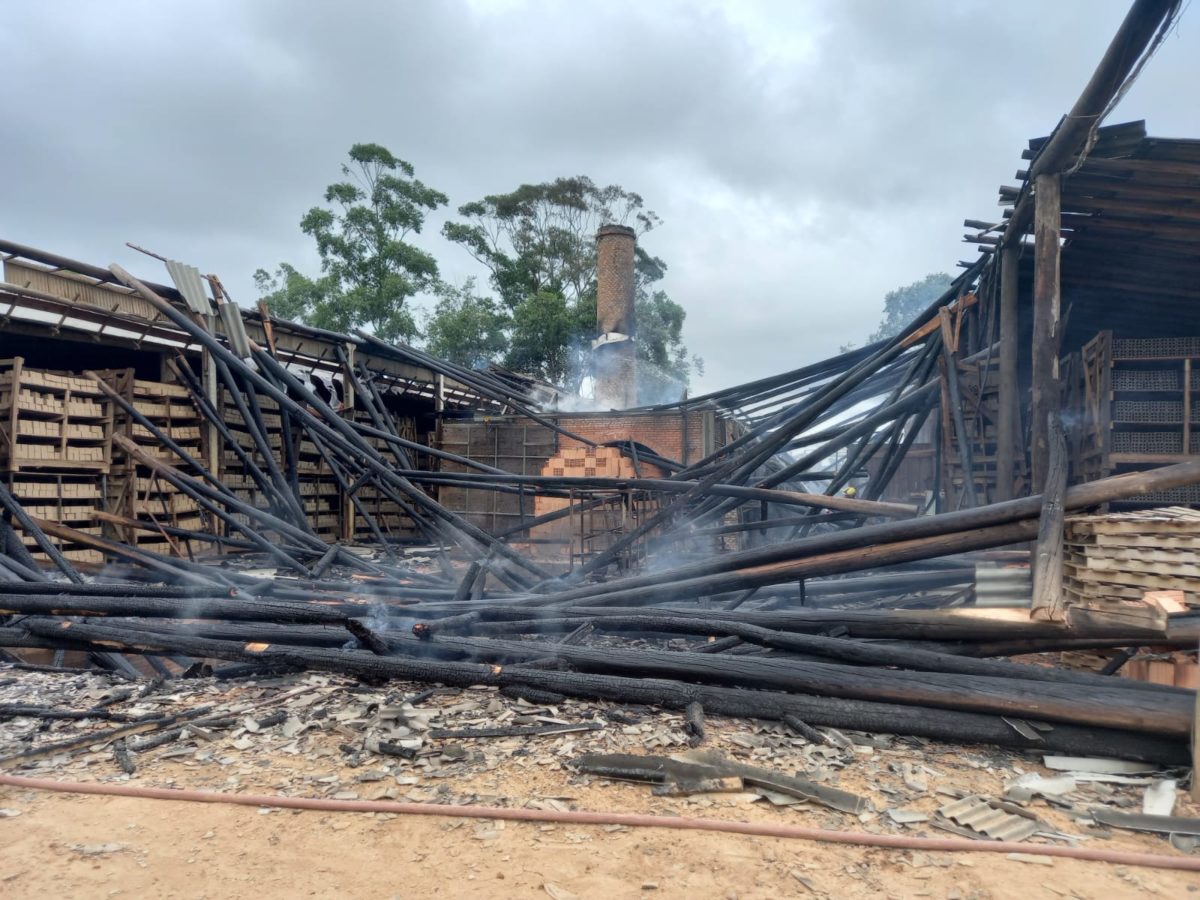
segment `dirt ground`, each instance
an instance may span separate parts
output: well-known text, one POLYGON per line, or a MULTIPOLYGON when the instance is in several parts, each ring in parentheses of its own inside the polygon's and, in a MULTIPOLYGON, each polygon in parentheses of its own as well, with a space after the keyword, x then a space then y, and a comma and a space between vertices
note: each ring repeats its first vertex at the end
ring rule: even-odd
POLYGON ((87 797, 4 790, 1 801, 24 814, 0 821, 0 888, 9 897, 291 898, 298 897, 424 898, 440 896, 494 898, 552 897, 774 898, 783 896, 985 898, 1046 898, 1185 897, 1200 891, 1200 876, 1061 860, 1049 866, 984 854, 930 854, 827 846, 797 841, 650 829, 625 830, 415 817, 384 819, 370 814, 280 811, 123 798, 87 797))
MULTIPOLYGON (((777 898, 781 896, 1014 899, 1200 895, 1200 875, 1055 859, 1048 865, 981 853, 923 853, 822 845, 811 842, 647 828, 633 829, 331 812, 272 810, 118 797, 87 797, 0 788, 0 803, 21 815, 0 819, 0 890, 12 898, 132 896, 163 898, 274 898, 356 896, 363 898, 432 898, 439 895, 478 898, 659 898, 777 898)), ((529 785, 508 785, 538 797, 555 786, 585 809, 653 810, 642 787, 606 784, 577 790, 548 773, 529 785)), ((705 813, 722 817, 821 824, 811 811, 757 809, 757 805, 705 813)), ((1121 848, 1165 852, 1162 840, 1122 836, 1121 848)))
MULTIPOLYGON (((826 845, 805 841, 698 832, 353 813, 267 810, 247 807, 48 793, 0 786, 0 897, 292 898, 297 897, 419 898, 440 896, 502 898, 725 898, 826 897, 1035 898, 1200 897, 1200 874, 979 853, 930 853, 826 845)), ((96 745, 8 771, 38 777, 252 793, 392 799, 693 816, 942 837, 929 823, 894 825, 883 811, 898 806, 931 814, 946 801, 939 786, 997 797, 1017 772, 1046 772, 1032 755, 893 740, 847 750, 827 774, 836 787, 868 797, 874 812, 858 818, 811 804, 777 806, 748 794, 680 798, 652 797, 647 786, 578 775, 566 763, 584 750, 675 752, 652 741, 675 741, 683 720, 674 714, 642 709, 643 724, 563 736, 468 742, 466 759, 435 740, 426 740, 427 760, 400 761, 346 756, 345 740, 359 728, 353 707, 375 697, 335 680, 319 679, 290 708, 303 733, 281 725, 255 732, 235 730, 138 754, 135 775, 120 774, 109 746, 96 745), (929 785, 911 787, 916 765, 929 785)), ((775 726, 713 719, 706 745, 791 772, 820 760, 804 742, 773 730, 775 726)), ((1163 838, 1087 827, 1072 809, 1035 800, 1029 807, 1049 826, 1086 846, 1176 854, 1163 838)), ((439 723, 460 724, 454 717, 492 716, 500 700, 494 692, 469 690, 425 700, 439 723)), ((234 689, 197 683, 194 695, 164 694, 161 702, 184 705, 274 696, 296 684, 234 689)), ((1121 808, 1140 805, 1141 786, 1121 786, 1080 794, 1085 805, 1100 797, 1121 808)), ((80 723, 64 722, 31 733, 36 743, 75 734, 80 723)), ((602 705, 575 704, 552 710, 567 720, 605 712, 602 705)), ((80 681, 62 689, 100 691, 103 687, 80 681)), ((1180 801, 1176 815, 1197 815, 1196 806, 1180 801)), ((0 744, 17 729, 0 721, 0 744)), ((55 698, 48 678, 38 695, 55 698)), ((31 690, 26 678, 5 691, 31 690)))

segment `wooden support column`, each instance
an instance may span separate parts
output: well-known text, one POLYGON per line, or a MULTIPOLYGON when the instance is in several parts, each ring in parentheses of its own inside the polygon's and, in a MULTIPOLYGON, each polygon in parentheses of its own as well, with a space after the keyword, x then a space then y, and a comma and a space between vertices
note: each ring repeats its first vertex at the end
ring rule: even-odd
POLYGON ((1058 412, 1060 401, 1058 362, 1060 339, 1060 239, 1061 217, 1061 177, 1057 174, 1038 175, 1035 181, 1035 209, 1034 218, 1035 252, 1033 303, 1031 419, 1032 493, 1042 493, 1048 467, 1049 446, 1047 431, 1049 414, 1058 412))
MULTIPOLYGON (((216 424, 206 417, 202 417, 202 458, 204 463, 216 477, 223 480, 225 472, 223 453, 223 443, 216 424)), ((208 349, 201 347, 201 387, 205 397, 212 409, 219 411, 223 419, 225 415, 224 401, 213 356, 208 349)), ((211 529, 216 536, 223 536, 228 534, 225 522, 215 517, 210 517, 211 529)), ((210 333, 215 333, 217 317, 210 314, 204 316, 206 326, 210 333)), ((216 544, 217 554, 223 554, 227 551, 224 544, 216 544)), ((213 293, 216 300, 219 292, 214 286, 213 293)), ((136 479, 131 487, 136 488, 136 479)), ((132 386, 132 373, 129 381, 132 386)))
POLYGON ((1018 310, 1019 288, 1019 243, 1002 247, 1000 254, 1000 302, 999 321, 1000 327, 997 441, 997 502, 1014 498, 1015 459, 1018 425, 1018 310))
MULTIPOLYGON (((350 421, 354 421, 356 405, 356 394, 352 375, 355 362, 356 343, 348 341, 344 344, 345 352, 345 365, 342 378, 343 392, 343 403, 342 416, 350 421)), ((341 492, 340 537, 343 542, 353 542, 355 533, 357 510, 349 494, 341 492)))
POLYGON ((1193 367, 1193 360, 1185 359, 1183 363, 1183 422, 1182 453, 1191 454, 1191 435, 1197 424, 1192 418, 1192 412, 1193 392, 1191 387, 1193 367))
POLYGON ((1200 802, 1200 778, 1195 774, 1200 771, 1200 691, 1196 691, 1196 706, 1193 713, 1193 721, 1191 745, 1192 750, 1193 772, 1190 795, 1193 802, 1200 802))
POLYGON ((1033 619, 1063 622, 1066 618, 1065 599, 1063 595, 1064 541, 1064 500, 1067 484, 1068 458, 1063 428, 1057 413, 1048 418, 1046 432, 1049 445, 1048 464, 1039 523, 1039 532, 1035 547, 1031 613, 1033 619))
POLYGON ((971 436, 966 429, 963 411, 963 400, 959 383, 957 357, 959 332, 951 323, 951 318, 948 308, 942 307, 938 311, 942 337, 942 371, 953 431, 956 441, 960 467, 963 473, 963 492, 956 508, 961 508, 964 503, 969 509, 978 506, 979 502, 975 486, 975 475, 971 436))

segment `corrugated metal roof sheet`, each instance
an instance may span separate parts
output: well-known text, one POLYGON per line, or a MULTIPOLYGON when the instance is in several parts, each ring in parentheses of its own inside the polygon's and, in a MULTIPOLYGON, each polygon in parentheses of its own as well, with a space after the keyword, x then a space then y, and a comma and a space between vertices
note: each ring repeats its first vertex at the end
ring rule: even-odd
POLYGON ((226 335, 234 352, 243 359, 248 359, 251 355, 248 338, 241 315, 240 308, 235 304, 227 302, 219 305, 220 315, 226 335))
POLYGON ((212 307, 207 294, 201 274, 195 267, 175 260, 166 260, 165 265, 172 280, 180 292, 188 306, 193 312, 203 315, 212 315, 212 307))

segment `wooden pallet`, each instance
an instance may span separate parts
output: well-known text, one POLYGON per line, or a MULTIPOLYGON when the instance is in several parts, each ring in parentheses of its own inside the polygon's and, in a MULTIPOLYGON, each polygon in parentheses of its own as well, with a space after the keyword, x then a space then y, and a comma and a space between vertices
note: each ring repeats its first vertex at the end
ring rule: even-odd
POLYGON ((1183 506, 1158 509, 1067 518, 1064 529, 1064 588, 1078 603, 1087 604, 1139 599, 1146 591, 1176 590, 1183 591, 1185 603, 1200 605, 1200 512, 1183 506))

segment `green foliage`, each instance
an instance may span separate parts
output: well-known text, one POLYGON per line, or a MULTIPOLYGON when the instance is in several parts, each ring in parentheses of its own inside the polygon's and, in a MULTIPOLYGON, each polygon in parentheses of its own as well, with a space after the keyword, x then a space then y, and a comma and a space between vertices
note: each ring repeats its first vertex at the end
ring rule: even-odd
POLYGON ((447 238, 459 244, 490 271, 493 284, 508 308, 514 308, 524 299, 544 291, 556 292, 572 304, 595 294, 595 232, 603 223, 630 224, 644 234, 661 222, 656 214, 644 208, 643 198, 616 185, 601 188, 584 175, 534 185, 524 184, 511 193, 492 195, 458 208, 464 222, 447 222, 442 231, 447 238))
MULTIPOLYGON (((641 196, 616 185, 600 187, 584 175, 533 185, 523 185, 511 193, 492 195, 458 208, 463 221, 446 223, 442 234, 459 244, 490 271, 490 280, 505 307, 512 311, 511 342, 503 364, 577 391, 586 369, 591 338, 595 336, 596 229, 607 223, 630 224, 643 235, 661 223, 658 215, 646 209, 641 196)), ((700 361, 688 355, 682 343, 681 330, 686 312, 663 292, 650 290, 666 273, 666 263, 638 248, 636 264, 637 346, 659 393, 662 384, 677 382, 676 395, 700 361)))
POLYGON ((635 298, 637 333, 636 345, 639 363, 639 403, 667 402, 677 399, 681 390, 687 386, 692 373, 703 374, 703 361, 697 356, 689 354, 682 341, 682 329, 687 312, 663 291, 648 293, 642 291, 635 298))
POLYGON ((281 263, 278 269, 272 274, 263 269, 257 269, 253 276, 261 300, 265 302, 274 316, 290 320, 301 320, 309 318, 311 311, 323 307, 331 290, 329 280, 325 278, 314 280, 308 278, 287 263, 281 263))
POLYGON ((448 203, 446 196, 415 179, 413 166, 378 144, 355 144, 349 151, 350 164, 342 166, 343 181, 330 185, 325 192, 326 207, 314 207, 301 219, 301 229, 315 239, 322 262, 323 277, 314 281, 298 274, 291 266, 281 266, 274 278, 261 271, 260 289, 272 289, 265 298, 272 306, 319 327, 342 331, 365 326, 384 340, 412 340, 418 329, 406 301, 437 283, 438 266, 433 257, 406 240, 423 227, 425 213, 448 203))
POLYGON ((434 355, 471 368, 483 368, 488 362, 498 359, 508 346, 507 330, 511 322, 511 316, 491 298, 477 295, 474 279, 467 279, 460 288, 441 282, 435 288, 437 301, 428 319, 425 331, 425 349, 434 355))
MULTIPOLYGON (((511 193, 492 195, 458 208, 461 220, 445 224, 443 235, 463 247, 488 269, 498 300, 480 295, 471 279, 458 288, 439 281, 437 260, 408 241, 423 225, 426 214, 448 203, 446 196, 416 180, 413 167, 378 144, 354 144, 342 169, 344 180, 325 189, 325 206, 314 207, 301 219, 301 229, 315 240, 322 263, 322 275, 312 279, 283 262, 273 273, 260 269, 253 276, 261 296, 275 314, 343 333, 364 326, 386 341, 411 341, 419 332, 408 302, 417 294, 431 291, 437 300, 425 321, 427 351, 464 365, 480 367, 493 360, 576 391, 587 372, 591 339, 595 336, 596 230, 605 223, 630 224, 644 235, 661 222, 638 195, 614 184, 602 188, 583 175, 520 187, 511 193)), ((664 277, 667 264, 638 247, 636 263, 637 350, 651 394, 678 396, 702 361, 688 353, 681 340, 685 311, 654 285, 664 277)))
POLYGON ((521 300, 513 311, 510 344, 503 361, 505 365, 517 371, 532 374, 576 392, 584 374, 590 347, 585 336, 595 332, 594 311, 589 314, 587 304, 572 303, 556 291, 543 290, 521 300))
POLYGON ((922 279, 889 292, 885 295, 883 315, 878 329, 868 338, 868 342, 874 342, 894 336, 908 325, 949 287, 952 281, 951 276, 945 273, 931 273, 922 279))

